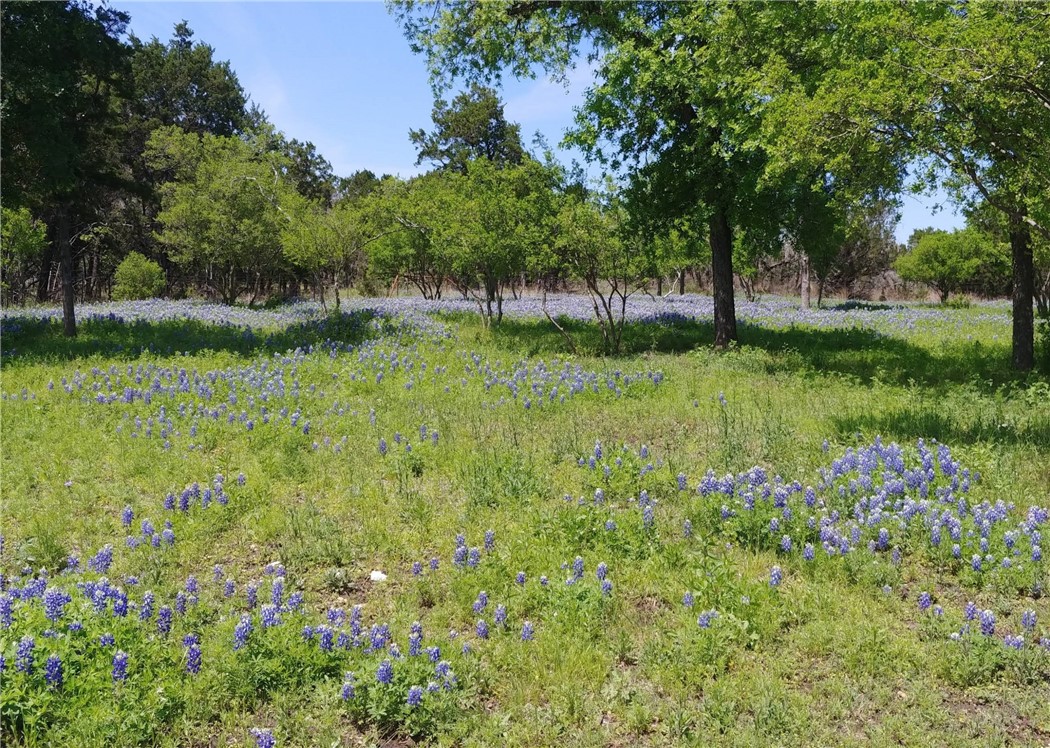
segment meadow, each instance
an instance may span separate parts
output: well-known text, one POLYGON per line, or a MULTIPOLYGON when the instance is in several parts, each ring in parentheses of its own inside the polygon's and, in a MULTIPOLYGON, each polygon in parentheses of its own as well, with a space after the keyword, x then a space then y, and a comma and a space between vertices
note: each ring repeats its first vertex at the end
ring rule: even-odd
POLYGON ((738 302, 741 344, 723 353, 711 349, 710 297, 633 298, 621 355, 605 356, 585 297, 555 297, 549 306, 577 345, 573 355, 533 298, 507 302, 503 324, 486 328, 469 302, 353 298, 337 313, 306 302, 266 310, 164 300, 82 306, 79 337, 63 339, 59 309, 6 310, 3 317, 0 647, 0 735, 5 745, 318 746, 356 745, 667 746, 779 745, 1040 746, 1050 744, 1050 582, 1042 534, 1050 528, 1050 379, 1009 370, 1010 310, 1001 303, 965 307, 844 303, 803 311, 789 298, 738 302))

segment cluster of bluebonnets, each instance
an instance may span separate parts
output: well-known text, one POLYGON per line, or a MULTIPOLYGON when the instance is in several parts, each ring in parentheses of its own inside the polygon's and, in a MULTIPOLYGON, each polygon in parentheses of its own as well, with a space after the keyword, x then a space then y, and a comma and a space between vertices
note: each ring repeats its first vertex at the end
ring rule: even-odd
MULTIPOLYGON (((916 304, 845 304, 821 308, 802 309, 794 299, 767 295, 754 301, 738 300, 736 313, 739 323, 771 329, 803 328, 823 330, 861 330, 880 335, 906 335, 918 330, 936 329, 955 334, 975 325, 990 325, 1008 335, 1010 316, 1003 302, 980 303, 979 310, 964 317, 953 311, 916 304)), ((222 327, 240 334, 246 344, 267 346, 286 339, 273 337, 275 332, 300 328, 323 332, 331 318, 318 302, 299 301, 271 309, 253 309, 196 301, 147 300, 80 305, 77 316, 84 323, 101 322, 110 324, 137 325, 187 321, 222 327)), ((627 321, 644 324, 709 323, 713 318, 713 302, 711 296, 691 294, 656 297, 638 292, 628 299, 625 314, 627 321)), ((476 313, 474 301, 458 299, 427 300, 415 297, 377 299, 348 299, 343 307, 342 317, 372 317, 426 320, 434 312, 476 313)), ((5 309, 0 312, 0 332, 8 336, 62 323, 61 307, 33 307, 21 309, 5 309)), ((549 295, 545 306, 552 316, 593 322, 593 306, 588 296, 579 294, 549 295)), ((503 301, 504 315, 510 318, 545 319, 543 304, 539 297, 525 296, 519 299, 503 301)), ((18 356, 17 348, 5 346, 4 357, 18 356)), ((185 339, 186 349, 195 348, 191 335, 185 339)))
MULTIPOLYGON (((1050 509, 1034 505, 1021 509, 1008 502, 971 499, 971 490, 981 477, 954 459, 949 446, 920 438, 911 449, 876 437, 872 443, 847 448, 819 469, 812 483, 785 479, 758 466, 738 474, 719 475, 710 469, 698 478, 670 471, 645 445, 610 450, 598 441, 592 452, 577 459, 587 487, 584 496, 565 495, 565 501, 597 512, 607 534, 621 532, 628 524, 649 533, 681 533, 686 539, 701 531, 793 559, 803 566, 821 559, 843 559, 857 555, 897 566, 906 555, 916 554, 959 577, 978 585, 999 580, 1021 593, 1038 597, 1044 594, 1048 570, 1043 553, 1043 532, 1050 523, 1050 509), (661 514, 679 517, 686 516, 679 528, 668 527, 661 514), (675 509, 660 512, 661 503, 675 509)), ((1025 643, 1050 649, 1050 638, 1035 635, 1035 612, 1027 612, 1021 626, 1029 635, 1026 640, 1016 631, 1003 641, 1014 649, 1025 643)), ((768 580, 770 587, 780 587, 785 575, 781 565, 772 566, 768 580)), ((704 611, 698 622, 707 628, 718 611, 704 611)), ((918 599, 922 610, 930 608, 928 591, 918 599)), ((683 603, 692 608, 693 594, 687 591, 683 603)), ((995 628, 985 626, 981 632, 991 635, 995 628)))

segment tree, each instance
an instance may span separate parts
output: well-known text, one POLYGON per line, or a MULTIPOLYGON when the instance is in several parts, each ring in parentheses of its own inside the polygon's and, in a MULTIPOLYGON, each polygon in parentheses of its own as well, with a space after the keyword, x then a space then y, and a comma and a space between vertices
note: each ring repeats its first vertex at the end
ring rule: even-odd
MULTIPOLYGON (((439 84, 460 77, 498 79, 505 67, 517 76, 532 76, 537 65, 558 77, 574 63, 586 42, 597 65, 596 83, 587 93, 571 141, 615 170, 624 169, 631 184, 644 184, 654 209, 670 220, 687 219, 705 227, 711 252, 714 299, 715 344, 723 348, 736 338, 733 261, 736 231, 769 234, 764 228, 775 222, 768 198, 789 185, 823 183, 824 172, 836 174, 830 165, 808 163, 799 169, 791 152, 782 147, 783 133, 766 118, 776 101, 789 93, 806 95, 833 60, 819 42, 833 33, 816 7, 777 3, 521 2, 424 5, 410 0, 400 0, 392 5, 415 50, 426 54, 434 77, 439 84)), ((855 157, 835 163, 851 180, 832 180, 858 192, 896 171, 886 169, 878 159, 855 157)))
POLYGON ((482 158, 500 166, 520 164, 526 156, 520 140, 520 125, 506 121, 501 103, 495 90, 475 83, 465 92, 457 96, 450 105, 442 99, 436 100, 432 113, 435 128, 430 134, 421 129, 410 131, 410 140, 418 149, 417 165, 429 160, 439 169, 466 174, 469 162, 482 158))
POLYGON ((1050 237, 1050 141, 1044 136, 1050 129, 1050 13, 1040 4, 991 2, 828 4, 819 7, 837 42, 827 52, 828 71, 808 94, 782 109, 782 130, 791 133, 795 152, 837 154, 840 159, 852 154, 900 153, 906 165, 927 167, 915 174, 921 185, 942 184, 953 190, 956 201, 967 207, 983 200, 1001 212, 1008 223, 1013 280, 1013 365, 1022 370, 1034 366, 1033 304, 1034 280, 1032 234, 1050 237))
POLYGON ((0 286, 5 301, 25 301, 26 281, 31 272, 33 262, 39 259, 47 244, 47 227, 43 222, 35 220, 27 208, 11 209, 4 206, 0 211, 0 271, 2 275, 0 286))
POLYGON ((156 297, 163 293, 166 283, 164 272, 160 265, 148 259, 139 252, 130 252, 118 266, 114 278, 113 299, 118 300, 129 300, 144 299, 156 297))
POLYGON ((250 142, 239 138, 190 133, 171 127, 155 131, 148 144, 147 159, 155 168, 170 170, 175 178, 161 187, 163 209, 157 217, 162 228, 157 237, 161 244, 169 248, 174 262, 195 274, 201 284, 210 289, 225 303, 232 303, 245 291, 259 283, 263 271, 281 267, 282 251, 281 234, 290 218, 282 209, 293 189, 283 176, 284 162, 281 155, 265 149, 264 137, 250 142))
POLYGON ((896 260, 894 267, 903 279, 925 283, 939 292, 941 303, 946 302, 950 293, 959 291, 978 280, 981 275, 1006 275, 1008 264, 1006 248, 971 229, 948 232, 924 230, 914 240, 909 242, 909 249, 896 260))
MULTIPOLYGON (((64 332, 68 337, 76 335, 73 244, 75 220, 90 217, 92 194, 100 188, 123 183, 112 148, 113 132, 118 120, 112 97, 125 95, 128 48, 120 41, 129 18, 127 14, 105 7, 75 1, 58 3, 6 2, 1 7, 0 44, 3 50, 3 69, 0 75, 0 108, 4 117, 4 136, 0 145, 0 162, 4 173, 3 196, 6 206, 26 206, 46 216, 53 230, 52 245, 59 255, 62 279, 64 332)), ((52 259, 48 256, 43 264, 49 268, 52 259)))

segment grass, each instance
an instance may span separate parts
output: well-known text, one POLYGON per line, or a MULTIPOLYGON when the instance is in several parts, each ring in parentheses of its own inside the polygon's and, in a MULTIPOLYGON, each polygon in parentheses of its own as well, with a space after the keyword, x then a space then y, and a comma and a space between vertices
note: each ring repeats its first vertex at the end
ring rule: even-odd
MULTIPOLYGON (((1021 633, 1020 612, 1034 609, 1042 637, 1050 634, 1044 563, 975 571, 912 531, 891 536, 903 559, 859 547, 843 558, 818 550, 814 562, 779 550, 766 515, 719 520, 719 498, 694 491, 709 468, 718 476, 762 466, 772 475, 816 485, 820 468, 852 447, 897 440, 914 463, 916 439, 943 441, 960 464, 980 474, 967 501, 1012 502, 1011 518, 1050 501, 1050 386, 1044 377, 1011 374, 1007 332, 960 308, 950 325, 884 337, 860 330, 742 328, 740 346, 723 354, 710 350, 711 328, 702 324, 628 325, 621 356, 599 357, 600 337, 591 324, 568 323, 584 355, 568 359, 597 378, 564 402, 541 400, 529 386, 543 383, 535 366, 567 360, 563 338, 545 322, 514 319, 488 330, 469 315, 439 315, 451 337, 427 323, 399 333, 357 317, 255 336, 204 324, 88 322, 73 343, 46 324, 6 335, 3 369, 2 565, 9 590, 24 567, 50 569, 49 585, 70 589, 72 599, 53 639, 39 601, 16 605, 12 627, 0 630, 5 666, 0 712, 5 745, 251 745, 250 728, 270 728, 281 746, 408 744, 415 740, 443 745, 1045 745, 1050 739, 1050 655, 1028 636, 1022 652, 1005 648, 1002 635, 1021 633), (73 583, 99 579, 86 563, 107 542, 115 547, 108 578, 138 606, 147 588, 169 606, 194 574, 201 590, 166 638, 137 615, 97 614, 73 583), (386 623, 402 654, 389 687, 375 682, 383 654, 323 649, 301 629, 325 624, 325 610, 362 605, 365 640, 372 624, 386 623), (233 651, 234 628, 248 610, 246 587, 258 580, 260 604, 270 601, 273 563, 285 568, 286 591, 305 595, 300 610, 282 610, 280 625, 264 629, 256 607, 247 646, 233 651), (408 655, 410 624, 421 622, 426 646, 439 645, 457 680, 408 708, 407 689, 434 679, 433 663, 408 655), (223 474, 229 505, 165 512, 164 497, 223 474), (997 636, 951 641, 970 599, 997 615, 997 636), (126 548, 142 519, 173 522, 174 546, 126 548), (114 684, 102 633, 111 633, 130 659, 128 680, 114 684), (185 369, 189 390, 120 402, 124 387, 171 387, 185 369), (457 533, 481 551, 477 569, 453 565, 457 533), (35 636, 35 666, 30 675, 14 670, 18 641, 35 636), (185 673, 184 634, 197 634, 203 662, 199 675, 185 673), (61 688, 43 681, 44 658, 59 652, 66 668, 61 688), (579 555, 586 562, 583 580, 568 586, 563 568, 579 555), (922 590, 946 610, 942 620, 917 609, 922 590), (650 528, 636 502, 643 488, 657 502, 650 528), (115 379, 129 366, 157 366, 137 382, 115 379), (606 561, 613 592, 603 595, 594 570, 606 561), (595 470, 577 465, 598 443, 604 450, 595 470), (355 698, 339 698, 347 670, 355 672, 355 698), (83 573, 58 575, 70 554, 79 556, 83 573), (663 374, 625 383, 614 372, 663 374), (120 526, 126 505, 136 514, 131 531, 120 526), (479 614, 471 608, 483 589, 491 600, 479 614), (696 621, 707 610, 719 611, 708 629, 696 621), (508 610, 505 631, 493 618, 500 604, 508 610), (526 619, 536 627, 533 641, 520 640, 526 619), (772 566, 782 567, 784 582, 769 586, 772 566), (486 640, 474 631, 479 617, 492 629, 486 640), (501 383, 516 371, 517 398, 501 383), (112 404, 95 403, 98 391, 118 395, 112 404), (174 425, 162 438, 161 405, 174 425), (488 529, 496 531, 492 551, 482 549, 488 529), (686 474, 689 491, 676 491, 677 474, 686 474), (196 411, 225 407, 219 419, 196 411), (334 354, 323 341, 342 340, 334 354)), ((999 529, 991 551, 1003 556, 999 529)))

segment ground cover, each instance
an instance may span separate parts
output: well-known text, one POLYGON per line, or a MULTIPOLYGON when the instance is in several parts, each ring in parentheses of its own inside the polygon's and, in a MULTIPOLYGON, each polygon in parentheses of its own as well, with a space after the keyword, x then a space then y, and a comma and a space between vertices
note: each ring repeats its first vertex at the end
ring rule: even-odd
POLYGON ((5 742, 34 745, 266 745, 400 744, 527 745, 1044 745, 1050 738, 1050 610, 1043 536, 1050 518, 1050 385, 1036 374, 1020 380, 1009 371, 1009 315, 1001 304, 949 310, 917 305, 836 305, 807 312, 781 298, 740 305, 741 346, 724 354, 711 351, 710 298, 690 296, 633 300, 621 356, 605 357, 585 299, 559 296, 547 305, 579 343, 573 356, 532 298, 507 303, 504 324, 485 329, 467 301, 353 300, 331 317, 311 303, 260 311, 185 302, 134 302, 83 308, 80 337, 63 340, 54 309, 3 317, 0 650, 4 658, 0 716, 5 742))

